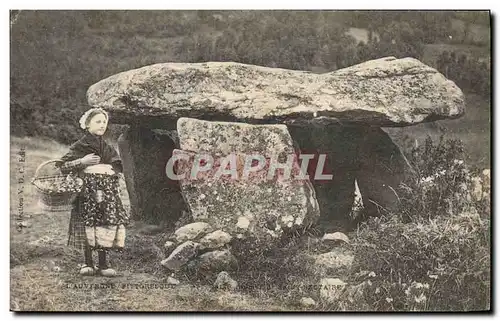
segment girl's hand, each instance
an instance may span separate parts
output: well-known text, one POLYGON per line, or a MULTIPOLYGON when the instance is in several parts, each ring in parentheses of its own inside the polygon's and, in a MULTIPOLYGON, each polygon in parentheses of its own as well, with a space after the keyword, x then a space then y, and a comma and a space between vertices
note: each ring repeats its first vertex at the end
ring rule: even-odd
POLYGON ((81 160, 82 164, 85 165, 89 166, 92 165, 96 165, 100 163, 100 156, 94 154, 94 153, 84 156, 81 160))

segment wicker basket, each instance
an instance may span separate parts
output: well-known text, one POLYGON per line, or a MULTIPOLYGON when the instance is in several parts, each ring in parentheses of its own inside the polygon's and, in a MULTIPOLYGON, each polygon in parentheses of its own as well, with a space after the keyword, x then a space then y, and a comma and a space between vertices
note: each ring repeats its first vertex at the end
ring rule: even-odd
POLYGON ((39 165, 35 172, 32 182, 38 192, 39 200, 38 204, 41 210, 48 213, 71 211, 72 205, 82 188, 82 183, 77 191, 65 191, 59 192, 47 187, 48 185, 55 186, 60 185, 68 179, 73 179, 77 181, 82 179, 72 174, 64 175, 58 167, 54 166, 53 167, 56 173, 52 173, 41 177, 42 168, 47 168, 49 164, 59 164, 63 162, 57 158, 52 160, 49 160, 39 165))

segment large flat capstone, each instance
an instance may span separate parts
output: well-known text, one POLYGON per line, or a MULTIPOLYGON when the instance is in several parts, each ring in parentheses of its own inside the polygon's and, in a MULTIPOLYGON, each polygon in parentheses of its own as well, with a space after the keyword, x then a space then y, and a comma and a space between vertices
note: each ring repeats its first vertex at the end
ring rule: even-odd
POLYGON ((195 117, 199 119, 229 121, 244 121, 248 123, 272 123, 299 124, 339 122, 381 126, 407 126, 430 121, 461 117, 465 111, 464 95, 456 85, 436 70, 413 58, 397 59, 393 57, 386 57, 324 74, 265 67, 229 62, 185 63, 161 63, 123 72, 106 78, 91 86, 87 93, 88 103, 94 107, 101 107, 111 112, 114 122, 125 123, 141 122, 145 125, 171 129, 179 117, 195 117))

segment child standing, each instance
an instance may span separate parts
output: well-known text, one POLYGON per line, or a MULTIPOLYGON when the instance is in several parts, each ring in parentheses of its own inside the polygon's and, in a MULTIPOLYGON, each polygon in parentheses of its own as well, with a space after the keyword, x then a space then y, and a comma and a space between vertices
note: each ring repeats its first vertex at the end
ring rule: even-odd
POLYGON ((70 147, 69 152, 62 157, 60 168, 63 173, 76 172, 83 180, 83 188, 73 204, 70 221, 68 244, 84 251, 85 264, 80 270, 80 275, 99 275, 111 277, 116 276, 116 271, 109 266, 106 257, 107 251, 112 250, 120 251, 124 248, 125 228, 129 221, 129 217, 123 206, 122 202, 119 196, 119 174, 123 172, 121 160, 115 149, 105 142, 102 137, 108 127, 108 113, 101 108, 94 108, 87 111, 80 119, 80 127, 87 132, 70 147), (93 250, 98 251, 98 267, 94 266, 92 255, 93 250))

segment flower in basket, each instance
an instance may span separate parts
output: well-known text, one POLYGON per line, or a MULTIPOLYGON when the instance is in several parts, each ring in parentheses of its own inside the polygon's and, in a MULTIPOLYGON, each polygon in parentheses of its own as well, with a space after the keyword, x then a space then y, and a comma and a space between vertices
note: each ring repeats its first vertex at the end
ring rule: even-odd
POLYGON ((45 182, 42 185, 43 189, 50 194, 73 193, 80 192, 83 185, 83 181, 81 178, 75 177, 68 175, 65 179, 57 181, 53 181, 45 182))

